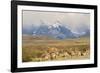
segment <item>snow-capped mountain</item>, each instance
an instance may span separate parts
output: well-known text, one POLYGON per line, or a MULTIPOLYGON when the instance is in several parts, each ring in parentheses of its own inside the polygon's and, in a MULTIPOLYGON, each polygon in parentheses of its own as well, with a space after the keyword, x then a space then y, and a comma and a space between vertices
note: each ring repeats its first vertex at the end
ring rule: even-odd
POLYGON ((50 36, 56 38, 62 39, 67 38, 74 38, 75 37, 73 33, 67 28, 57 22, 55 24, 51 25, 43 25, 39 26, 37 30, 33 31, 33 35, 41 35, 50 36))
POLYGON ((37 26, 31 26, 30 29, 28 27, 26 31, 25 27, 23 30, 23 33, 29 34, 35 36, 39 36, 37 35, 41 36, 40 35, 46 36, 50 36, 54 38, 60 39, 71 38, 75 38, 85 35, 87 35, 91 32, 88 31, 87 33, 87 31, 83 33, 85 34, 80 33, 82 34, 78 33, 72 32, 72 30, 66 27, 59 22, 57 21, 55 24, 47 25, 43 22, 41 24, 43 25, 37 26))

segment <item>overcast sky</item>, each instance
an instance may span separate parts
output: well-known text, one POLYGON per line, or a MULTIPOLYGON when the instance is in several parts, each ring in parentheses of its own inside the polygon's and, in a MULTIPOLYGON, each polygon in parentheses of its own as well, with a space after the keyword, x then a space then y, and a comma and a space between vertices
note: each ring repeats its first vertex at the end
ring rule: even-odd
POLYGON ((71 13, 65 12, 67 13, 61 12, 49 12, 35 11, 23 11, 23 26, 36 25, 41 25, 41 21, 43 21, 46 25, 50 25, 54 24, 58 21, 67 26, 74 30, 75 29, 77 29, 77 27, 82 26, 84 26, 89 27, 90 25, 90 14, 80 13, 71 13))

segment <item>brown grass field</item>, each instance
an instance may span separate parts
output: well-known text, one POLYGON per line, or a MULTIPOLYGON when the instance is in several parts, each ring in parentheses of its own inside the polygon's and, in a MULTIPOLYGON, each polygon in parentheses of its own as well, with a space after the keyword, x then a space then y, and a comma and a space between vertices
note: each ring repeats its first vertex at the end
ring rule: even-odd
POLYGON ((35 37, 27 35, 23 35, 22 40, 23 38, 22 43, 22 61, 25 62, 37 62, 46 61, 63 60, 78 60, 82 59, 80 60, 89 59, 90 57, 90 41, 89 37, 84 37, 73 39, 67 39, 61 40, 45 37, 35 37))

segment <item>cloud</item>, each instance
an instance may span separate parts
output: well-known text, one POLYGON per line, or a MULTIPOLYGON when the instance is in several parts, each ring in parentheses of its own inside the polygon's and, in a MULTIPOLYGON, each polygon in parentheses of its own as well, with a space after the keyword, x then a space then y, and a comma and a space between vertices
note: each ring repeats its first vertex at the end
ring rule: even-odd
POLYGON ((45 21, 43 22, 47 25, 51 25, 57 22, 58 21, 59 21, 64 25, 69 27, 74 30, 76 30, 78 26, 79 29, 80 25, 82 28, 82 26, 86 26, 89 27, 90 25, 90 14, 82 13, 71 13, 65 12, 67 13, 61 12, 49 12, 35 11, 23 11, 23 26, 38 25, 36 26, 41 25, 41 21, 45 21))

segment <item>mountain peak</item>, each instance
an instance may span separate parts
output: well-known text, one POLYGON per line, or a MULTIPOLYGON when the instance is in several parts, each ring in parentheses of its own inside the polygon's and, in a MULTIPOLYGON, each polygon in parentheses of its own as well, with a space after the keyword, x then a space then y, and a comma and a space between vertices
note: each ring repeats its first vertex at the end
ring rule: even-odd
POLYGON ((49 25, 48 26, 49 29, 54 28, 60 28, 58 27, 62 25, 61 24, 58 20, 56 23, 49 25))

